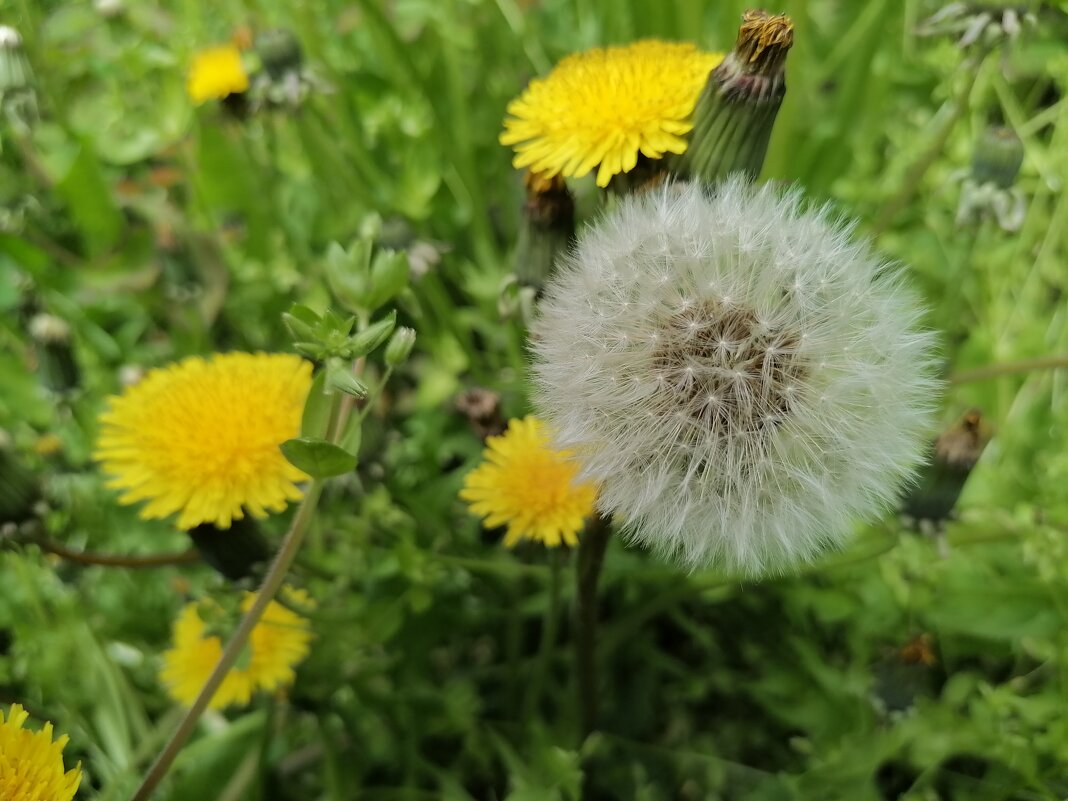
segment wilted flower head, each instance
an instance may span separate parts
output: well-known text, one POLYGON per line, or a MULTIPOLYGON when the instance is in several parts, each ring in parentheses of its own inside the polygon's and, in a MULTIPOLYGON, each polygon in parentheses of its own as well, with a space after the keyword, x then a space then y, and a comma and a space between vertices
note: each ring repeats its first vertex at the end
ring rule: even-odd
POLYGON ((515 147, 514 167, 528 167, 549 177, 559 174, 580 177, 598 166, 597 185, 606 186, 613 175, 635 168, 640 153, 655 160, 667 153, 683 153, 687 145, 683 136, 693 128, 690 118, 710 71, 723 60, 722 54, 701 52, 691 43, 646 40, 627 45, 593 49, 565 57, 545 78, 533 80, 524 92, 509 104, 500 143, 515 147))
POLYGON ((6 717, 0 710, 0 797, 6 801, 71 801, 80 784, 82 773, 80 766, 64 772, 62 752, 68 740, 65 735, 53 741, 52 723, 46 723, 38 733, 23 728, 29 714, 18 704, 13 704, 6 717))
POLYGON ((847 537, 854 519, 871 516, 889 501, 921 458, 935 383, 930 376, 932 337, 917 328, 920 308, 893 271, 824 210, 806 210, 797 191, 781 196, 769 187, 753 188, 735 177, 711 190, 677 182, 628 199, 585 233, 548 288, 533 335, 539 412, 557 429, 556 445, 574 450, 583 461, 580 476, 600 482, 599 509, 617 515, 632 538, 695 568, 714 562, 751 574, 810 557, 847 537))

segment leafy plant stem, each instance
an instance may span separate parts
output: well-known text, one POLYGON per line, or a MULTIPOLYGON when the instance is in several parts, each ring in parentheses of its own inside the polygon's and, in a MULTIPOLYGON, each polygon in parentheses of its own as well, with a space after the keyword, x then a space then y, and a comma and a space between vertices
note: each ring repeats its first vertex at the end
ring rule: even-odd
MULTIPOLYGON (((313 479, 250 609, 246 613, 211 674, 170 739, 144 777, 140 786, 132 797, 132 801, 147 801, 167 772, 185 743, 192 734, 201 716, 241 653, 253 630, 280 589, 306 535, 322 493, 323 481, 313 479)), ((333 442, 343 426, 341 404, 346 395, 337 392, 331 406, 329 431, 333 442)))

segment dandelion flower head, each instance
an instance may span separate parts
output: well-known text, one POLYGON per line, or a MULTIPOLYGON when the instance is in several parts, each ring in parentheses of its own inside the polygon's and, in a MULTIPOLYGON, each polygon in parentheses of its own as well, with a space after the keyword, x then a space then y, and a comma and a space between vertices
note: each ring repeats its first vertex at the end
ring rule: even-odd
MULTIPOLYGON (((243 656, 225 678, 209 705, 216 709, 249 704, 255 692, 268 692, 290 686, 295 679, 295 667, 307 656, 312 636, 308 621, 276 601, 271 601, 259 623, 253 628, 243 656)), ((192 704, 222 655, 225 644, 219 635, 212 633, 211 619, 225 614, 219 606, 207 601, 190 603, 181 610, 173 628, 173 646, 163 654, 164 665, 160 675, 172 699, 187 706, 192 704)), ((310 605, 310 598, 304 591, 285 588, 284 592, 295 604, 310 605)), ((246 613, 255 601, 256 593, 246 593, 240 607, 246 613)))
POLYGON ((108 486, 122 491, 120 502, 128 504, 148 500, 140 515, 145 518, 161 518, 177 513, 179 528, 189 529, 207 522, 226 529, 234 519, 243 519, 245 509, 258 518, 284 509, 287 502, 302 497, 296 483, 308 477, 286 460, 278 446, 299 434, 303 407, 311 385, 311 364, 294 355, 232 353, 192 358, 149 372, 143 380, 109 400, 109 406, 100 418, 101 430, 94 456, 111 477, 108 486))
POLYGON ((242 93, 249 89, 249 77, 243 65, 240 49, 231 44, 224 44, 201 50, 194 54, 189 70, 187 81, 187 91, 192 101, 198 105, 210 100, 222 99, 234 93, 242 93))
POLYGON ((714 563, 752 575, 808 559, 847 538, 856 520, 872 517, 889 503, 923 457, 937 384, 932 377, 932 336, 919 328, 920 306, 893 270, 825 210, 805 208, 798 192, 780 193, 733 178, 711 190, 678 182, 627 199, 581 237, 575 251, 550 283, 532 334, 537 386, 535 406, 557 433, 556 445, 573 449, 584 465, 579 477, 598 481, 600 511, 617 515, 631 538, 694 568, 714 563))
POLYGON ((509 104, 500 143, 515 148, 514 165, 518 168, 529 167, 537 173, 581 177, 597 166, 597 186, 606 186, 613 175, 635 168, 640 153, 651 159, 684 152, 688 142, 682 137, 692 129, 691 115, 710 73, 722 60, 722 54, 702 52, 690 43, 644 40, 628 45, 593 49, 564 58, 545 78, 533 80, 522 94, 509 104))
POLYGON ((47 722, 38 733, 22 728, 29 715, 19 704, 12 704, 6 717, 0 709, 0 797, 6 801, 71 801, 80 784, 82 774, 80 766, 64 772, 62 752, 69 738, 63 736, 54 741, 52 724, 47 722))
POLYGON ((511 420, 505 434, 488 437, 483 463, 466 476, 460 497, 468 503, 472 513, 485 518, 484 525, 488 527, 507 525, 504 545, 512 547, 522 540, 533 540, 550 547, 576 545, 585 520, 593 511, 597 491, 591 482, 575 480, 578 466, 570 453, 552 448, 544 423, 533 417, 511 420))

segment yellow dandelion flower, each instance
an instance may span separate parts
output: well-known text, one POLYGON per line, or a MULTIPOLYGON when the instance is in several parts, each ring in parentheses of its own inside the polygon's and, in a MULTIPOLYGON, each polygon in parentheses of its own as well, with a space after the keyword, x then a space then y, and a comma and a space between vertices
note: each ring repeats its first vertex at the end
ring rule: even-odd
POLYGON ((94 456, 111 479, 107 486, 124 491, 119 500, 126 504, 149 500, 141 512, 142 518, 162 518, 179 512, 178 526, 186 530, 206 522, 227 529, 233 519, 243 519, 243 508, 258 518, 284 509, 287 502, 302 497, 296 483, 309 478, 286 460, 279 449, 280 443, 299 435, 303 407, 311 385, 311 364, 294 355, 227 353, 206 359, 195 357, 149 372, 142 381, 109 400, 109 407, 100 417, 102 429, 94 456))
POLYGON ((613 175, 635 168, 639 152, 655 160, 667 153, 683 154, 688 143, 682 136, 691 130, 694 107, 710 73, 723 59, 722 54, 702 52, 689 43, 646 40, 627 45, 593 49, 564 58, 545 78, 533 80, 524 92, 509 104, 500 143, 515 148, 514 165, 553 175, 583 176, 598 165, 597 186, 606 186, 613 175))
MULTIPOLYGON (((211 709, 247 705, 255 692, 277 690, 291 685, 295 678, 295 667, 307 656, 312 635, 308 621, 276 601, 271 601, 258 624, 253 628, 243 656, 225 678, 210 703, 211 709)), ((179 703, 191 705, 222 655, 225 644, 210 628, 201 615, 201 611, 223 611, 208 600, 205 607, 194 601, 181 610, 173 628, 173 647, 163 654, 164 665, 159 675, 170 696, 179 703)), ((306 592, 287 588, 284 592, 296 604, 308 606, 312 603, 306 592)), ((245 594, 241 608, 246 613, 257 596, 250 592, 245 594)))
POLYGON ((511 420, 504 435, 488 437, 483 464, 467 475, 459 497, 468 502, 472 513, 485 518, 484 525, 490 527, 508 524, 504 544, 511 548, 523 539, 535 540, 553 548, 562 544, 574 546, 585 519, 593 512, 596 492, 593 484, 575 481, 578 468, 569 451, 553 450, 544 424, 533 416, 521 420, 511 420))
POLYGON ((47 723, 38 733, 22 728, 29 715, 19 704, 12 704, 6 719, 0 709, 0 797, 5 801, 71 801, 80 784, 82 774, 80 765, 64 773, 62 752, 69 738, 63 736, 53 742, 53 724, 47 723))
POLYGON ((195 53, 190 66, 187 82, 187 91, 191 99, 198 105, 210 100, 221 99, 233 93, 244 93, 249 87, 249 79, 243 65, 240 51, 232 43, 203 49, 195 53))

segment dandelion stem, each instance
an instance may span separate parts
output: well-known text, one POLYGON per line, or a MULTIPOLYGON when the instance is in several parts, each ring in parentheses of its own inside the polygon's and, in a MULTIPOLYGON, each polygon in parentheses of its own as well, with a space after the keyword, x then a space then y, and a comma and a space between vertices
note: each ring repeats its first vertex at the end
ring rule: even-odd
POLYGON ((610 521, 599 514, 589 524, 580 539, 576 572, 577 586, 576 630, 576 652, 578 683, 578 700, 580 715, 580 735, 584 739, 596 728, 598 715, 596 655, 597 605, 597 589, 603 561, 611 531, 610 521))
POLYGON ((1058 354, 987 366, 958 372, 949 377, 949 382, 955 385, 980 381, 1003 376, 1034 371, 1035 370, 1068 367, 1068 354, 1058 354))
POLYGON ((526 698, 524 719, 532 719, 540 701, 557 638, 561 595, 561 575, 563 566, 571 553, 561 548, 557 548, 550 554, 550 572, 549 598, 543 620, 540 645, 534 670, 526 698))
POLYGON ((151 568, 187 564, 200 561, 201 557, 195 547, 182 552, 174 553, 142 555, 109 554, 74 550, 42 536, 31 536, 25 540, 35 545, 45 552, 78 564, 132 568, 151 568))

